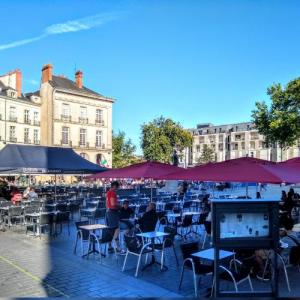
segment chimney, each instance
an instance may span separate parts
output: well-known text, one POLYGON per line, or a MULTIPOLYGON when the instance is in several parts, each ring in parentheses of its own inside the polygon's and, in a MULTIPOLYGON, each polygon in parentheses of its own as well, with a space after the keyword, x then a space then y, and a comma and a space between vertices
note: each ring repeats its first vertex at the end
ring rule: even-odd
POLYGON ((52 80, 52 70, 53 66, 51 64, 47 64, 43 66, 42 71, 42 83, 44 83, 52 80))
POLYGON ((82 79, 83 75, 82 71, 78 70, 75 74, 76 85, 78 88, 82 88, 83 84, 82 83, 82 79))
POLYGON ((18 97, 21 97, 22 91, 22 75, 21 70, 17 69, 15 72, 16 76, 16 88, 18 97))

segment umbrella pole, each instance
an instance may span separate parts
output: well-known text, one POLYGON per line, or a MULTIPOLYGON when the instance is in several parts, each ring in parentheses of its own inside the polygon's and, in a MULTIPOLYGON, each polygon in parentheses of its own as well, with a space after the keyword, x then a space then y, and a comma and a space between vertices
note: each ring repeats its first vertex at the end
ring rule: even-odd
POLYGON ((151 187, 150 185, 151 191, 151 195, 150 202, 152 202, 153 192, 152 188, 153 184, 153 180, 151 177, 150 183, 151 187))
POLYGON ((56 203, 57 195, 57 177, 55 173, 55 186, 54 190, 55 194, 54 197, 55 195, 55 201, 56 203))

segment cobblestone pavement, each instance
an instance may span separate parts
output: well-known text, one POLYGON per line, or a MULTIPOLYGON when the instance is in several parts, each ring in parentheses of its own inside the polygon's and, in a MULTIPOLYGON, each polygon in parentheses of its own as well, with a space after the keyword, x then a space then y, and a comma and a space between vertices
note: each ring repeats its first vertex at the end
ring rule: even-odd
MULTIPOLYGON (((103 258, 101 263, 99 257, 91 255, 89 259, 82 259, 79 254, 74 255, 73 250, 75 235, 75 229, 72 225, 70 237, 68 236, 66 227, 61 235, 54 239, 50 239, 45 236, 41 239, 31 236, 26 236, 24 230, 19 227, 0 233, 0 297, 77 297, 81 296, 94 297, 170 297, 193 296, 193 282, 191 272, 186 272, 182 288, 179 292, 178 288, 180 269, 176 265, 173 253, 170 251, 166 256, 166 264, 170 269, 162 273, 156 265, 140 273, 137 279, 134 275, 137 257, 130 257, 125 272, 121 272, 124 256, 118 256, 117 260, 114 255, 103 258)), ((280 296, 300 296, 300 288, 299 283, 300 273, 294 269, 289 270, 292 292, 288 293, 284 277, 280 276, 280 296)), ((199 288, 199 294, 203 296, 211 285, 211 279, 208 275, 200 281, 199 288)), ((255 289, 266 290, 269 283, 263 283, 253 279, 255 289)), ((181 266, 182 261, 178 247, 182 240, 176 240, 177 250, 181 266)), ((249 287, 245 284, 241 285, 241 289, 246 291, 249 287)), ((228 284, 224 288, 232 289, 232 285, 228 284)))

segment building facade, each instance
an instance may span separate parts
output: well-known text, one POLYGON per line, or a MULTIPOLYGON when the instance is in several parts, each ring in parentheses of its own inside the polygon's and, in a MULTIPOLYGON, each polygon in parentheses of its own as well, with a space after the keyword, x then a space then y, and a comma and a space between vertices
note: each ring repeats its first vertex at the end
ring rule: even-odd
POLYGON ((2 148, 8 143, 27 144, 31 144, 40 145, 40 98, 33 95, 24 95, 21 91, 21 85, 22 79, 20 70, 16 70, 8 73, 0 77, 0 148, 2 148))
POLYGON ((39 90, 33 93, 22 94, 21 89, 21 73, 19 70, 12 72, 0 77, 0 123, 5 122, 5 127, 1 123, 0 131, 4 141, 3 145, 7 142, 13 143, 32 144, 39 144, 47 146, 72 147, 75 151, 83 157, 97 164, 111 167, 112 163, 112 108, 113 100, 87 88, 83 84, 83 74, 80 70, 75 73, 74 81, 62 76, 57 76, 53 74, 53 66, 49 64, 42 67, 41 85, 39 90))
POLYGON ((205 145, 214 151, 214 161, 223 161, 225 160, 248 156, 267 160, 278 161, 284 160, 299 156, 299 148, 298 144, 293 147, 281 151, 278 147, 268 147, 263 136, 259 134, 253 123, 250 122, 231 124, 216 126, 210 123, 206 124, 198 124, 196 128, 188 130, 193 134, 193 146, 189 149, 188 158, 188 165, 195 165, 200 163, 202 153, 205 145))

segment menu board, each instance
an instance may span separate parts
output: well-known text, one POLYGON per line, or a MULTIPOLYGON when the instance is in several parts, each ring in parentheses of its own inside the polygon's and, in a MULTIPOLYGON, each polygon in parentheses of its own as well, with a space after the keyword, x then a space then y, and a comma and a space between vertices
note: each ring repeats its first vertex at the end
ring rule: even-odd
POLYGON ((225 213, 220 215, 221 219, 220 220, 220 239, 232 238, 251 237, 249 238, 264 237, 269 237, 269 215, 266 213, 225 213))

